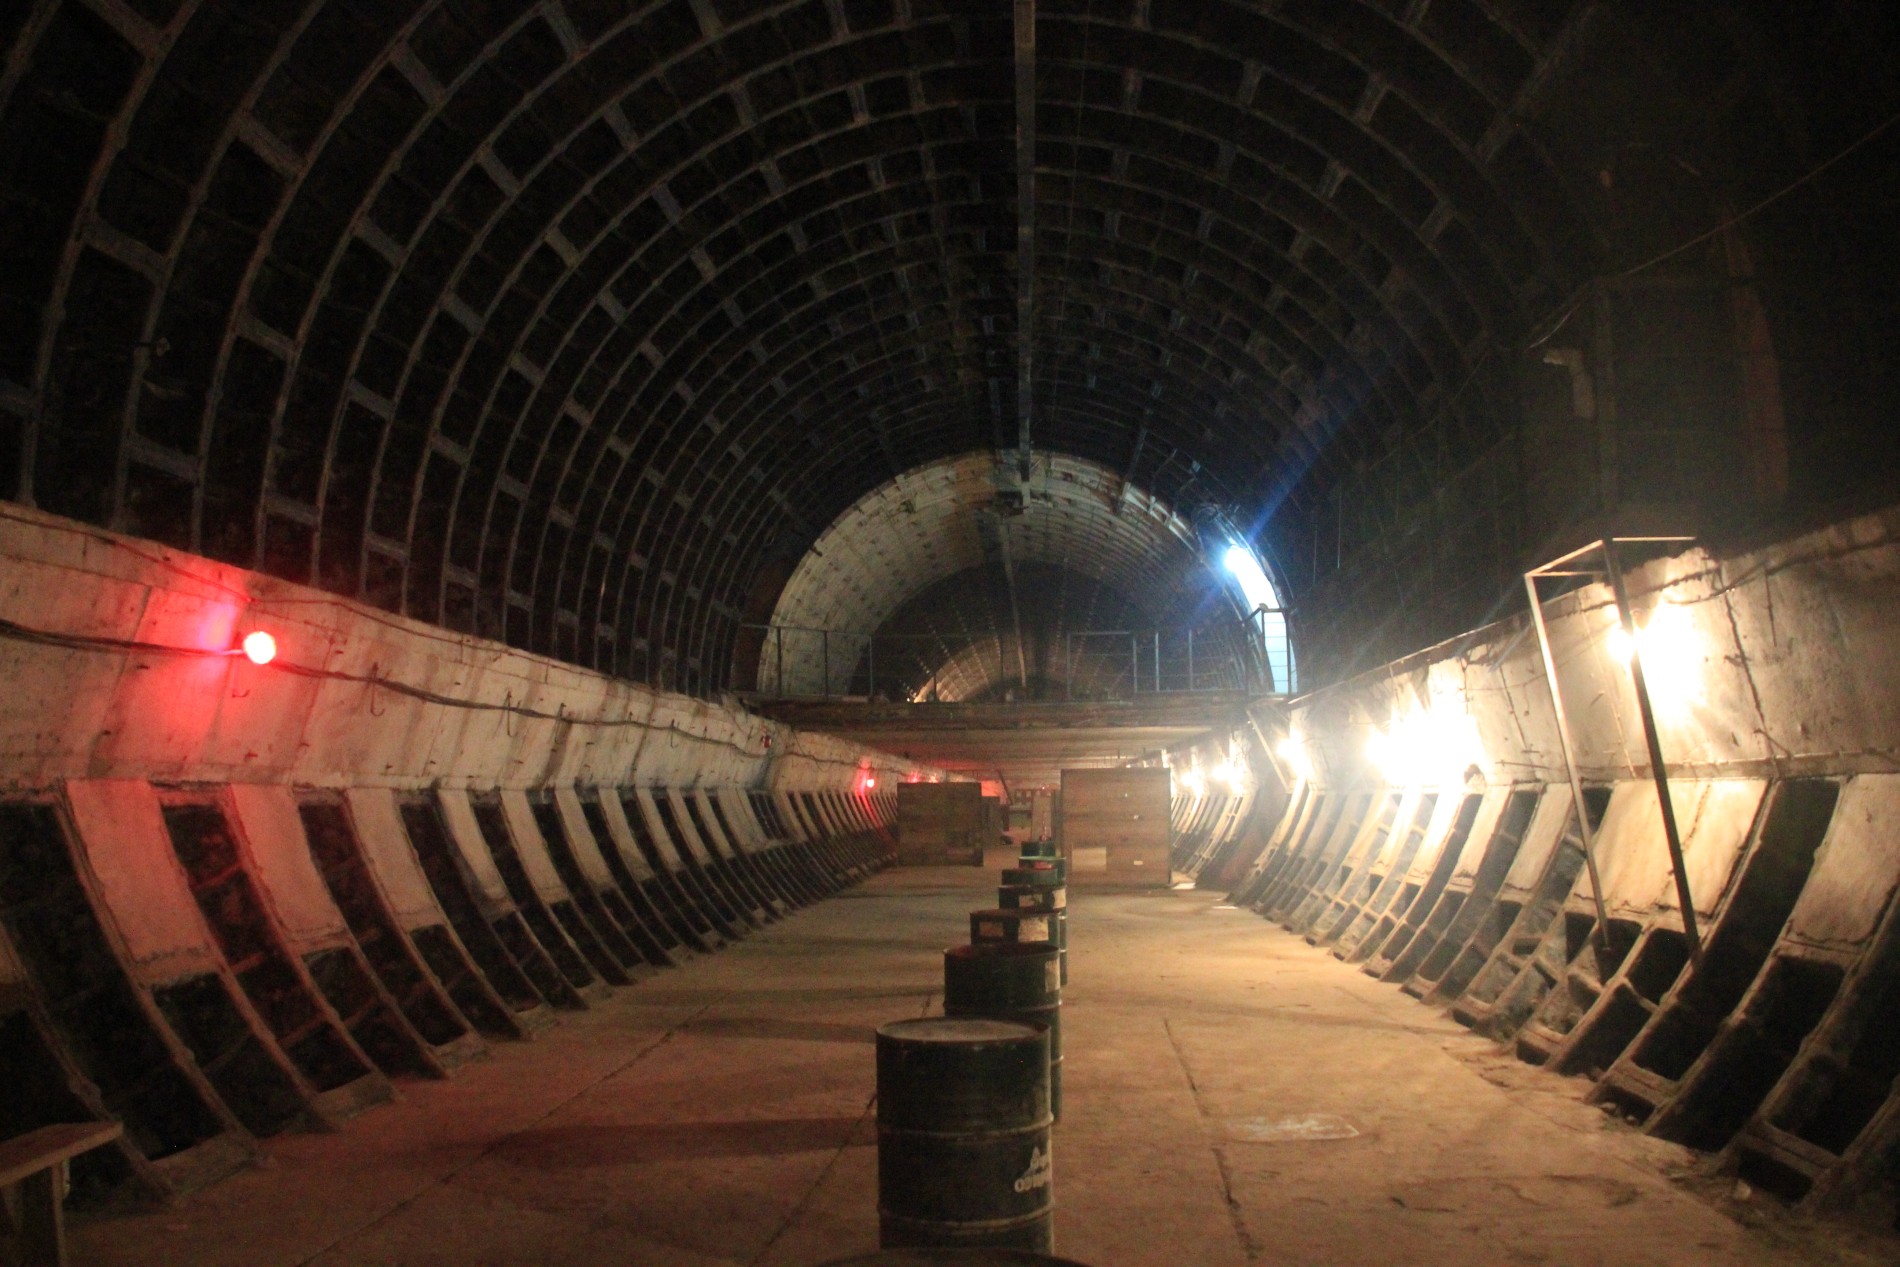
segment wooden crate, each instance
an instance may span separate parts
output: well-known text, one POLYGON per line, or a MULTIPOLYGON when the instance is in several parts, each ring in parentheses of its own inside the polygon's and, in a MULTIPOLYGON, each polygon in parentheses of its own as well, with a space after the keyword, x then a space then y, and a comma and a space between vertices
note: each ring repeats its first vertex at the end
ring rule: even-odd
POLYGON ((1171 838, 1170 823, 1171 774, 1166 768, 1063 770, 1057 834, 1065 857, 1069 860, 1072 885, 1165 888, 1171 884, 1170 859, 1171 838))
POLYGON ((981 865, 983 845, 988 841, 991 814, 977 783, 967 782, 899 784, 898 791, 898 865, 981 865))

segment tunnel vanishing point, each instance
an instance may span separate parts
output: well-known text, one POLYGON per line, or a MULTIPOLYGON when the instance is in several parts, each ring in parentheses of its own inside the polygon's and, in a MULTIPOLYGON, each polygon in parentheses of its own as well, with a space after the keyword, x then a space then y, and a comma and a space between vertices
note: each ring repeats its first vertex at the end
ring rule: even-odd
MULTIPOLYGON (((115 1264, 816 1263, 875 1246, 870 1031, 941 1006, 936 957, 987 897, 986 847, 1052 831, 1074 867, 1066 1115, 1054 1138, 1059 1249, 1114 1264, 1895 1262, 1900 1245, 1900 6, 1876 0, 10 0, 0 4, 0 1152, 9 1192, 51 1191, 73 1261, 115 1264), (1147 769, 1168 857, 1123 867, 1121 826, 1079 800, 1089 775, 1147 769), (980 785, 979 832, 929 852, 907 807, 940 783, 980 785), (17 1177, 68 1146, 70 1192, 17 1177)), ((0 1249, 35 1232, 9 1196, 0 1249)))

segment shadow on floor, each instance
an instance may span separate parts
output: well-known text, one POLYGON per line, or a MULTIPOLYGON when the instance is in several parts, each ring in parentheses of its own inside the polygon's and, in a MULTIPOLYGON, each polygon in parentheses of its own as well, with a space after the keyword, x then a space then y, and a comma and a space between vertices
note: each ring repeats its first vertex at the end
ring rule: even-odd
POLYGON ((766 1017, 709 1017, 690 1021, 681 1027, 681 1034, 704 1037, 839 1043, 875 1044, 875 1029, 869 1026, 812 1021, 797 1021, 766 1017))
POLYGON ((720 1157, 764 1157, 833 1150, 851 1144, 872 1145, 876 1134, 868 1119, 852 1116, 838 1117, 616 1124, 580 1124, 531 1130, 512 1137, 495 1150, 493 1157, 519 1167, 546 1171, 594 1169, 720 1157))

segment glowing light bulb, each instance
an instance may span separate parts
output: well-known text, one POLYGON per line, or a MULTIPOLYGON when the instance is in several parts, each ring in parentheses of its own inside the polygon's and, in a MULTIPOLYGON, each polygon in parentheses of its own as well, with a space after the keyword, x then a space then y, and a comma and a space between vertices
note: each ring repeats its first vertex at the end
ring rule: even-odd
POLYGON ((251 632, 244 637, 241 644, 242 653, 253 664, 262 666, 271 662, 277 654, 277 647, 274 637, 268 633, 260 630, 251 632))
POLYGON ((867 791, 875 788, 877 781, 875 776, 867 775, 864 780, 864 787, 867 791))

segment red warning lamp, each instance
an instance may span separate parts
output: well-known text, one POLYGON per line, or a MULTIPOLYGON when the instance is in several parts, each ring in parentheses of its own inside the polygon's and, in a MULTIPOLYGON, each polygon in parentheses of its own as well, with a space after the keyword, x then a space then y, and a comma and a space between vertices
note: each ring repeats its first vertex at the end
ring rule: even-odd
POLYGON ((274 637, 267 632, 259 630, 246 634, 241 643, 242 654, 253 664, 261 666, 269 663, 276 657, 277 649, 274 637))
POLYGON ((876 785, 876 777, 872 774, 867 773, 864 778, 863 782, 863 786, 866 791, 874 789, 876 785))

